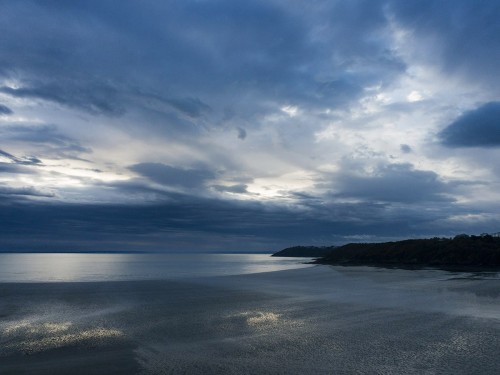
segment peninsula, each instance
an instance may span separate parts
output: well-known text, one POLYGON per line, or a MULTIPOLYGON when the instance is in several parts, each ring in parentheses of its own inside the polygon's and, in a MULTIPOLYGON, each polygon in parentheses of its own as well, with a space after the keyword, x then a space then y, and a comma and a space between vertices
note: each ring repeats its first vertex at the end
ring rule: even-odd
MULTIPOLYGON (((320 258, 313 263, 352 266, 376 266, 406 268, 424 268, 429 267, 445 269, 490 270, 500 270, 500 237, 487 234, 479 236, 461 234, 452 238, 411 239, 399 241, 380 243, 351 243, 337 247, 326 247, 321 249, 330 250, 320 258)), ((304 255, 309 247, 302 247, 304 255)), ((286 249, 275 254, 287 253, 286 249)))

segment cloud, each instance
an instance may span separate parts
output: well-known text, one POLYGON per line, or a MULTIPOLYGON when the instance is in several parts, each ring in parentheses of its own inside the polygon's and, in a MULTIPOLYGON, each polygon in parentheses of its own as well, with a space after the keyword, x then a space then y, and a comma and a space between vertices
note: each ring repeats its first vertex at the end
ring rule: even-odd
POLYGON ((412 148, 408 145, 406 144, 402 144, 400 145, 400 149, 403 153, 407 154, 412 152, 412 148))
POLYGON ((175 98, 163 99, 173 107, 190 116, 194 118, 200 117, 203 113, 211 110, 210 106, 204 103, 198 98, 186 98, 175 98))
POLYGON ((2 156, 12 161, 18 160, 17 159, 17 158, 11 154, 5 151, 1 150, 0 151, 0 156, 2 156))
POLYGON ((17 196, 40 197, 54 197, 54 193, 48 193, 42 192, 38 190, 33 187, 28 187, 14 188, 0 185, 0 196, 5 198, 11 196, 17 196))
POLYGON ((247 133, 245 129, 238 127, 237 129, 238 135, 238 139, 243 140, 247 137, 247 133))
POLYGON ((243 194, 248 193, 247 188, 248 186, 244 184, 237 184, 235 185, 226 186, 220 185, 212 185, 211 187, 220 192, 226 192, 230 193, 243 194))
POLYGON ((172 186, 193 189, 202 187, 206 181, 210 180, 215 178, 215 174, 211 171, 207 169, 183 169, 174 167, 160 163, 139 163, 128 168, 152 181, 161 185, 172 186))
POLYGON ((497 65, 500 58, 500 24, 496 21, 500 14, 500 4, 494 0, 483 1, 479 4, 464 0, 409 0, 407 1, 388 1, 388 8, 394 15, 397 23, 403 27, 407 33, 416 37, 412 46, 416 50, 415 57, 428 60, 434 63, 439 62, 439 67, 447 73, 467 77, 473 82, 479 82, 490 87, 498 86, 499 82, 497 71, 497 65))
POLYGON ((450 147, 496 147, 500 146, 500 102, 490 102, 474 110, 465 113, 450 124, 438 134, 443 145, 450 147))
POLYGON ((483 166, 498 157, 498 118, 500 38, 498 1, 400 0, 315 1, 307 3, 280 0, 232 1, 122 1, 118 7, 110 1, 89 0, 84 2, 20 0, 2 3, 0 18, 0 102, 0 139, 0 182, 2 199, 0 243, 20 243, 33 232, 33 244, 102 245, 160 247, 164 244, 185 248, 200 246, 234 249, 243 244, 268 249, 270 244, 337 243, 353 238, 382 238, 444 234, 454 230, 449 217, 465 218, 461 232, 484 212, 490 226, 498 225, 498 176, 483 166), (429 139, 462 108, 472 108, 479 103, 488 103, 455 119, 439 135, 441 146, 486 148, 473 153, 450 152, 429 139), (45 191, 54 192, 54 197, 43 196, 45 191))
POLYGON ((370 202, 396 202, 410 204, 425 202, 444 202, 452 199, 446 194, 451 192, 450 187, 440 180, 438 175, 431 171, 416 170, 409 164, 389 164, 379 168, 371 174, 357 174, 346 172, 342 172, 334 175, 334 184, 339 191, 336 195, 340 197, 358 198, 370 202))
POLYGON ((0 104, 0 116, 3 115, 8 115, 13 114, 13 111, 8 107, 4 105, 0 104))
POLYGON ((2 150, 0 150, 0 156, 2 156, 7 159, 11 162, 15 164, 24 165, 38 165, 42 164, 42 161, 37 158, 33 156, 29 156, 17 157, 9 153, 2 150))
POLYGON ((19 142, 26 144, 36 145, 43 147, 38 147, 38 152, 44 156, 49 157, 56 158, 77 159, 81 160, 80 155, 91 153, 92 149, 83 146, 76 140, 61 133, 57 126, 50 124, 37 124, 37 125, 22 123, 17 123, 14 125, 7 125, 0 128, 0 135, 4 141, 19 142))
POLYGON ((134 205, 104 204, 71 204, 58 202, 21 204, 13 195, 2 200, 0 214, 0 251, 12 250, 37 251, 49 249, 56 251, 81 250, 105 250, 166 251, 181 250, 198 251, 215 250, 222 251, 247 250, 272 251, 298 243, 323 245, 353 242, 353 236, 363 235, 373 239, 398 239, 408 237, 421 237, 431 234, 452 235, 471 227, 486 231, 495 231, 495 212, 490 213, 491 219, 482 222, 481 229, 468 219, 467 215, 482 212, 472 207, 456 205, 447 207, 446 213, 442 208, 443 201, 427 206, 419 205, 413 208, 377 203, 322 203, 323 209, 307 212, 280 205, 202 198, 186 195, 170 194, 170 199, 152 204, 134 205), (453 217, 465 217, 461 222, 453 221, 453 217))
POLYGON ((0 88, 0 92, 18 98, 32 98, 45 100, 72 107, 82 109, 96 114, 119 115, 123 113, 124 109, 116 99, 117 94, 115 89, 109 86, 105 86, 98 84, 88 85, 88 82, 76 82, 61 82, 58 84, 39 84, 39 86, 15 88, 4 86, 0 88))
POLYGON ((57 145, 62 145, 69 142, 70 138, 61 134, 55 125, 35 125, 23 124, 19 124, 2 127, 0 131, 3 137, 12 140, 37 143, 45 143, 57 145))
MULTIPOLYGON (((251 249, 272 251, 279 247, 299 242, 316 242, 323 243, 341 239, 343 235, 357 234, 360 228, 355 224, 347 224, 341 220, 327 220, 310 218, 286 209, 275 207, 267 207, 254 203, 234 203, 217 200, 202 200, 187 196, 184 200, 161 204, 137 206, 123 205, 93 205, 41 204, 21 205, 14 203, 1 207, 0 218, 3 224, 0 228, 0 251, 48 248, 55 250, 93 250, 101 248, 123 250, 207 250, 215 243, 215 247, 218 251, 238 249, 242 251, 251 249), (18 242, 19 235, 28 235, 24 241, 18 242)), ((379 222, 362 223, 364 233, 387 233, 396 228, 403 233, 407 233, 406 222, 379 222)))
POLYGON ((0 162, 0 173, 20 174, 27 173, 32 173, 32 172, 21 166, 12 163, 8 163, 0 162))
POLYGON ((14 97, 45 100, 97 114, 115 116, 157 99, 194 119, 208 111, 230 106, 238 118, 251 118, 270 110, 269 104, 287 102, 321 108, 345 105, 362 95, 364 86, 390 81, 397 75, 403 73, 405 68, 398 56, 385 46, 383 31, 387 26, 383 8, 373 2, 363 1, 353 6, 323 2, 306 10, 293 4, 284 4, 279 1, 259 1, 236 5, 231 1, 226 0, 215 3, 196 2, 145 4, 123 3, 119 11, 110 4, 91 1, 86 5, 22 2, 5 6, 0 31, 5 36, 1 48, 0 71, 8 78, 18 81, 16 86, 4 86, 1 91, 14 97), (29 28, 16 24, 13 19, 24 19, 29 28), (346 73, 349 68, 360 74, 346 73), (379 40, 368 36, 379 35, 379 40))

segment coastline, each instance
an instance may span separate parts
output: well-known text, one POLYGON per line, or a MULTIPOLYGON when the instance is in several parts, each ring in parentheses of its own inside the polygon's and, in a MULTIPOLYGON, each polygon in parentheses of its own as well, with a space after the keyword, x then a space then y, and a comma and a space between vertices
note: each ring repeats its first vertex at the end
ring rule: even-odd
POLYGON ((439 270, 451 272, 470 272, 474 273, 489 272, 494 272, 492 273, 500 272, 500 266, 490 266, 468 265, 461 265, 451 264, 447 265, 441 264, 425 264, 382 262, 369 262, 339 261, 339 262, 323 260, 322 258, 318 258, 306 264, 312 264, 327 265, 343 267, 373 267, 387 269, 416 270, 439 270))
POLYGON ((391 242, 369 243, 350 243, 340 246, 321 247, 309 246, 297 246, 284 249, 272 255, 275 256, 282 256, 290 253, 296 256, 305 256, 316 253, 326 253, 317 257, 313 264, 323 264, 353 266, 370 266, 387 268, 416 269, 432 268, 453 271, 483 272, 487 271, 494 272, 500 271, 500 236, 485 234, 479 236, 462 234, 451 238, 441 238, 437 237, 424 239, 409 239, 391 242))

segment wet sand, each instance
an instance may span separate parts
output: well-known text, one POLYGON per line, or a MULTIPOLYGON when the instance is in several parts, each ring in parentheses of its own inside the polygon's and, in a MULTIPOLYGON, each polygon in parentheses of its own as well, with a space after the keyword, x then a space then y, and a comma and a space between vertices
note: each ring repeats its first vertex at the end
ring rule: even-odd
POLYGON ((175 281, 100 282, 85 283, 0 283, 0 374, 155 374, 186 373, 205 374, 279 373, 392 374, 497 374, 500 367, 500 280, 497 274, 453 273, 435 270, 387 270, 368 267, 340 267, 319 266, 311 268, 256 274, 175 281))

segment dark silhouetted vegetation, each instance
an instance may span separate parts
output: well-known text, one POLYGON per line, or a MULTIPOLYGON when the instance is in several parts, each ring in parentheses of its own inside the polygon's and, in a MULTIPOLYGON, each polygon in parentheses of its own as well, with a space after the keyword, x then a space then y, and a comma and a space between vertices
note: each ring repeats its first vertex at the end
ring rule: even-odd
POLYGON ((352 243, 338 247, 322 258, 315 261, 318 263, 340 265, 363 265, 416 268, 429 267, 448 269, 500 269, 500 237, 488 235, 474 236, 462 235, 451 238, 412 239, 394 242, 378 243, 352 243))
POLYGON ((326 247, 306 246, 296 246, 294 247, 286 248, 272 255, 278 257, 323 257, 331 253, 335 246, 326 247))

